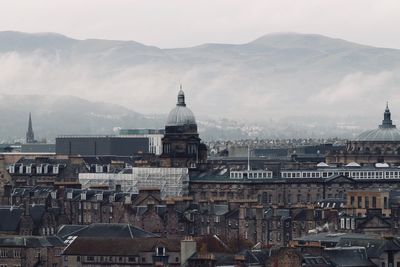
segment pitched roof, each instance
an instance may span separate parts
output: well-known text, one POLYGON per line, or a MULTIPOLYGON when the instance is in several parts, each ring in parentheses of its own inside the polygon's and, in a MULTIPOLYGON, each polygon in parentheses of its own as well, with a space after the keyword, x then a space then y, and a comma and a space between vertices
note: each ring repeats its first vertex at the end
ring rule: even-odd
POLYGON ((57 235, 64 240, 71 236, 85 237, 100 238, 127 238, 131 239, 133 238, 154 237, 158 237, 155 234, 145 231, 139 228, 129 224, 100 223, 97 223, 89 225, 63 225, 58 229, 57 235))
POLYGON ((0 224, 0 232, 14 232, 18 231, 19 224, 21 219, 21 215, 23 214, 23 209, 19 207, 2 206, 4 207, 0 207, 0 219, 1 217, 0 224))
POLYGON ((58 239, 60 238, 54 236, 50 237, 38 236, 3 236, 5 237, 0 237, 0 247, 27 247, 31 248, 42 247, 61 247, 65 246, 61 239, 58 239))
POLYGON ((334 248, 326 248, 323 253, 335 266, 342 267, 351 267, 355 266, 362 267, 372 267, 376 265, 371 262, 368 258, 364 247, 336 247, 334 248))

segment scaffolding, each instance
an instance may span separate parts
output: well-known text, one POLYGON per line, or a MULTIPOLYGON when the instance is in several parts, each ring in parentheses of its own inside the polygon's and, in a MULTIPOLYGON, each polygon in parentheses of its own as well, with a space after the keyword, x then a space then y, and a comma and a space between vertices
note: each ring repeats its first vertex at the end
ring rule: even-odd
POLYGON ((188 169, 186 168, 132 168, 132 173, 79 173, 79 181, 83 188, 100 187, 107 187, 113 190, 118 185, 120 185, 122 191, 126 192, 137 193, 143 189, 155 189, 159 190, 162 198, 188 195, 189 178, 188 169))

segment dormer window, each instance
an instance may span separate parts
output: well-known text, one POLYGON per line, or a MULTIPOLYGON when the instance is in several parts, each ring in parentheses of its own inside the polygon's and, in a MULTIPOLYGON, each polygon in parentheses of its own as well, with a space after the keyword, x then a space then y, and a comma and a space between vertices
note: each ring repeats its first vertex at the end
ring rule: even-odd
POLYGON ((27 167, 26 165, 26 172, 27 174, 31 174, 32 172, 32 165, 28 165, 27 167))
POLYGON ((20 174, 24 173, 24 167, 22 163, 19 167, 19 173, 22 173, 20 174))
POLYGON ((103 171, 103 166, 101 165, 96 164, 95 169, 96 173, 102 173, 103 171))
POLYGON ((104 194, 100 193, 99 194, 98 193, 96 197, 97 201, 102 201, 103 199, 103 195, 104 194))
POLYGON ((165 247, 157 247, 156 250, 156 256, 165 256, 165 247))
POLYGON ((36 172, 37 174, 41 174, 42 172, 42 168, 43 166, 42 165, 38 165, 36 168, 36 172))
POLYGON ((48 164, 47 164, 45 165, 44 165, 43 169, 43 173, 46 174, 48 173, 48 164))
POLYGON ((11 174, 15 173, 15 165, 13 164, 12 163, 9 167, 9 173, 13 173, 11 174))
POLYGON ((81 194, 81 200, 86 200, 86 193, 84 192, 82 193, 81 194))
POLYGON ((72 192, 68 192, 67 195, 67 199, 72 199, 73 195, 73 193, 72 192))
POLYGON ((53 172, 54 174, 58 174, 59 172, 59 164, 55 165, 53 165, 53 172))

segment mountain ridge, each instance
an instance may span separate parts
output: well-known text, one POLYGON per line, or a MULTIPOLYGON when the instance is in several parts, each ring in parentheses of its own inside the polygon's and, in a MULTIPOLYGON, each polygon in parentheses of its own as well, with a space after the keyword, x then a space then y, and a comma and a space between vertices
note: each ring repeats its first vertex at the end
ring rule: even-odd
POLYGON ((197 116, 254 122, 263 122, 273 120, 289 123, 294 114, 300 117, 307 118, 314 114, 328 118, 337 116, 339 121, 350 116, 357 118, 353 123, 365 126, 365 121, 371 120, 369 127, 376 125, 372 122, 381 114, 384 103, 388 100, 392 102, 394 116, 400 112, 400 80, 400 50, 361 45, 339 39, 313 34, 285 33, 268 34, 244 44, 207 44, 184 48, 164 49, 131 41, 91 39, 79 40, 52 33, 32 34, 13 32, 0 32, 0 68, 4 71, 0 78, 0 94, 70 95, 96 102, 105 102, 119 105, 142 114, 165 114, 175 105, 178 88, 181 83, 187 97, 187 104, 197 116))

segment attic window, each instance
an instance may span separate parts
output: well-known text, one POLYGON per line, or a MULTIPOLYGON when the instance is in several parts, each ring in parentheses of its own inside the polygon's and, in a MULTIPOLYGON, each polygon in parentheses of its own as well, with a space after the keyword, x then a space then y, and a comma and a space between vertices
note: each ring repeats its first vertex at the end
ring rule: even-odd
POLYGON ((156 250, 156 256, 165 256, 165 247, 157 247, 156 250))
POLYGON ((9 173, 15 173, 15 165, 13 164, 9 166, 9 173))
POLYGON ((58 174, 59 172, 59 165, 57 164, 58 165, 53 165, 53 172, 54 174, 58 174))
POLYGON ((36 167, 36 172, 37 174, 41 174, 42 172, 42 165, 40 165, 36 167))

